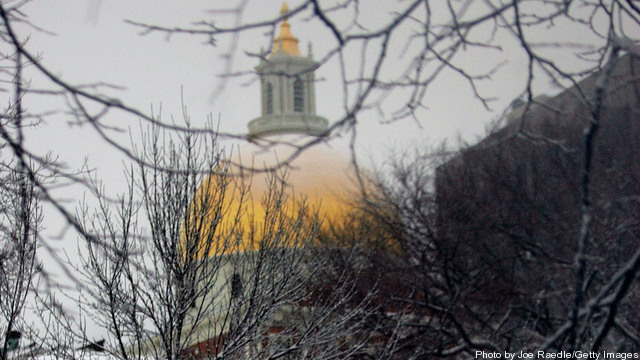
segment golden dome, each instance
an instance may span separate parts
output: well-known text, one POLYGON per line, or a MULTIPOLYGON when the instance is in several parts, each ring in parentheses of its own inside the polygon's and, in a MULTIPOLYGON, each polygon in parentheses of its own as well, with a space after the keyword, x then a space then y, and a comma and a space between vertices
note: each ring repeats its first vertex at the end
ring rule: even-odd
POLYGON ((288 55, 299 56, 301 55, 300 51, 298 47, 298 39, 291 33, 290 26, 288 22, 288 17, 286 16, 289 11, 286 2, 283 4, 280 12, 284 19, 281 24, 280 29, 280 34, 274 39, 274 43, 273 50, 270 56, 273 56, 281 52, 288 55))
MULTIPOLYGON (((303 199, 310 219, 317 213, 323 227, 329 226, 329 220, 339 218, 351 210, 345 199, 349 195, 348 184, 352 184, 347 175, 348 163, 346 158, 326 147, 314 147, 306 151, 292 163, 291 169, 286 175, 285 183, 278 181, 268 183, 273 177, 264 172, 257 172, 243 176, 225 176, 214 174, 205 179, 196 192, 183 227, 183 245, 192 249, 187 252, 199 257, 206 253, 210 256, 254 250, 258 248, 274 224, 279 227, 290 226, 286 222, 297 218, 303 199), (276 204, 279 198, 273 195, 274 188, 282 188, 284 203, 276 204), (273 212, 275 206, 278 211, 273 212)), ((273 153, 261 154, 255 146, 247 145, 241 149, 238 158, 253 158, 253 164, 273 165, 277 158, 273 153)), ((277 246, 297 246, 294 244, 281 243, 277 246)))

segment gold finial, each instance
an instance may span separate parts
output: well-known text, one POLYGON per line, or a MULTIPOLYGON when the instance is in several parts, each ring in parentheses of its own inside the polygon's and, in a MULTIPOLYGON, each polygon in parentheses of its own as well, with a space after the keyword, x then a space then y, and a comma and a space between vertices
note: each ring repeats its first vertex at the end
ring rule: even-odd
POLYGON ((280 52, 289 55, 300 56, 300 52, 298 46, 298 39, 292 35, 288 21, 287 15, 289 11, 287 4, 284 2, 281 9, 280 13, 284 18, 281 24, 280 29, 280 33, 274 40, 274 44, 273 51, 271 56, 273 56, 280 52))

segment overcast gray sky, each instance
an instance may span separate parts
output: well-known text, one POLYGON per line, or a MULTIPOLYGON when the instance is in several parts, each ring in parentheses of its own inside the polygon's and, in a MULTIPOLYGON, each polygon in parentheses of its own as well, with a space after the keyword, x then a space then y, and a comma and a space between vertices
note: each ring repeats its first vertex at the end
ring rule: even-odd
MULTIPOLYGON (((214 97, 221 81, 220 75, 227 73, 227 63, 222 56, 227 54, 230 40, 237 41, 237 49, 233 54, 233 71, 250 71, 259 60, 246 54, 269 46, 270 35, 266 28, 241 34, 238 39, 228 37, 219 39, 215 47, 206 44, 203 37, 179 35, 168 38, 160 34, 139 35, 140 30, 125 23, 125 19, 168 26, 190 26, 194 21, 215 19, 229 26, 235 17, 209 13, 211 1, 148 1, 51 0, 33 2, 24 7, 31 21, 55 35, 25 30, 22 35, 31 34, 28 45, 32 51, 41 54, 43 63, 68 82, 79 84, 102 82, 119 86, 123 89, 106 91, 130 105, 147 112, 153 107, 157 113, 161 105, 164 120, 172 116, 180 118, 181 94, 194 124, 202 125, 210 113, 223 130, 237 133, 246 132, 246 123, 259 115, 259 91, 253 75, 243 75, 229 79, 223 92, 214 97)), ((363 155, 373 152, 379 158, 379 147, 405 144, 426 139, 433 141, 454 137, 459 131, 467 139, 482 133, 486 122, 495 118, 522 88, 524 81, 519 75, 523 70, 522 65, 517 62, 517 51, 505 51, 505 58, 512 57, 492 82, 485 85, 483 91, 498 100, 491 104, 495 112, 488 112, 474 99, 464 79, 446 73, 427 94, 427 107, 418 123, 412 120, 380 128, 375 110, 365 113, 368 123, 360 129, 360 149, 363 155)), ((46 134, 36 134, 32 139, 45 148, 75 159, 89 154, 91 161, 111 161, 112 152, 103 152, 101 145, 82 129, 70 127, 56 116, 43 130, 46 134)), ((317 112, 331 121, 341 116, 340 80, 336 61, 332 60, 317 70, 317 112)), ((317 58, 325 54, 335 43, 329 31, 316 21, 308 22, 303 15, 291 19, 292 31, 300 40, 301 51, 306 54, 308 41, 312 43, 317 58)), ((241 21, 249 22, 278 16, 281 1, 256 1, 248 3, 241 21)), ((391 14, 390 1, 364 1, 361 15, 373 29, 391 14)), ((61 109, 64 104, 39 97, 32 100, 30 109, 38 108, 61 109)), ((497 61, 469 54, 469 63, 478 62, 477 69, 481 71, 497 61)), ((119 126, 136 126, 136 119, 121 115, 109 118, 119 126)), ((407 62, 399 45, 389 55, 390 61, 407 62)), ((34 76, 31 87, 38 88, 48 86, 34 76)), ((361 60, 355 48, 349 61, 355 64, 361 60)), ((297 4, 290 0, 290 8, 297 4)))

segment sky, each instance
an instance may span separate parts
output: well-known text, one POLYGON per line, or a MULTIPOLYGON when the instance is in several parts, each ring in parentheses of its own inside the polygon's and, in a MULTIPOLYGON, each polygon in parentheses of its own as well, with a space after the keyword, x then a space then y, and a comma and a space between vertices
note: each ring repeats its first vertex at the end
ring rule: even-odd
MULTIPOLYGON (((234 18, 209 13, 210 1, 177 2, 173 1, 44 1, 28 3, 24 8, 31 21, 52 34, 25 29, 22 34, 29 37, 28 48, 40 55, 44 65, 72 84, 108 83, 122 89, 106 89, 107 93, 146 113, 161 111, 163 120, 175 119, 181 121, 181 102, 185 105, 193 123, 201 127, 210 115, 222 131, 245 133, 247 122, 260 115, 259 93, 255 75, 243 75, 222 81, 221 75, 229 72, 228 64, 224 57, 229 51, 229 37, 218 39, 215 47, 205 43, 207 38, 187 35, 175 35, 169 38, 162 34, 140 35, 140 29, 126 23, 125 19, 168 26, 188 26, 199 20, 222 19, 222 23, 230 23, 234 18), (224 91, 218 92, 222 82, 224 91)), ((426 97, 428 109, 418 121, 411 120, 388 126, 380 126, 376 120, 377 115, 373 110, 364 115, 368 125, 360 129, 359 152, 365 157, 383 158, 387 146, 395 147, 427 140, 433 142, 456 137, 459 133, 468 140, 483 133, 485 124, 498 116, 504 108, 522 89, 493 86, 488 87, 489 96, 499 98, 492 106, 495 111, 490 113, 472 99, 467 84, 457 77, 451 76, 441 81, 426 97)), ((35 134, 32 139, 44 149, 53 149, 71 162, 77 162, 88 154, 91 161, 111 164, 113 152, 104 150, 88 129, 68 126, 74 120, 57 118, 48 122, 43 134, 35 134)), ((336 61, 332 60, 317 70, 317 112, 331 121, 341 117, 342 100, 336 90, 340 86, 336 61)), ((269 46, 270 35, 267 28, 241 35, 232 41, 237 46, 233 59, 232 72, 250 72, 259 60, 246 54, 269 46)), ((299 38, 301 51, 306 55, 308 41, 313 44, 314 54, 319 57, 335 44, 327 30, 316 22, 307 22, 303 16, 290 20, 293 33, 299 38)), ((249 2, 242 20, 247 22, 266 17, 272 19, 278 16, 280 1, 249 2)), ((108 118, 115 125, 126 129, 137 126, 137 119, 123 114, 114 114, 108 118)), ((375 6, 364 6, 366 18, 374 28, 377 18, 381 21, 390 14, 375 6)), ((52 110, 65 108, 59 100, 38 98, 33 100, 34 107, 52 110)), ((500 75, 508 80, 510 72, 515 78, 519 71, 516 66, 509 66, 500 75)), ((32 81, 32 88, 48 87, 47 83, 35 77, 32 81)), ((406 62, 399 50, 389 56, 391 61, 406 62)), ((358 49, 353 49, 353 58, 345 61, 359 62, 358 49)))
MULTIPOLYGON (((260 97, 257 79, 252 71, 259 61, 253 54, 268 47, 273 34, 268 27, 243 32, 238 37, 226 36, 216 38, 213 46, 205 36, 178 34, 146 33, 124 20, 173 27, 188 27, 201 20, 214 21, 217 26, 230 26, 277 18, 282 2, 273 0, 228 2, 158 0, 150 1, 43 0, 27 3, 22 9, 30 21, 42 30, 17 24, 19 36, 28 40, 26 48, 40 57, 42 64, 62 79, 72 84, 100 84, 104 93, 147 114, 161 115, 163 121, 183 123, 183 105, 195 127, 204 126, 210 119, 221 131, 237 134, 246 133, 246 123, 260 115, 260 97), (241 18, 219 11, 211 11, 212 3, 247 3, 241 18), (225 77, 230 72, 238 76, 225 77)), ((524 91, 526 64, 523 50, 507 35, 498 33, 496 43, 503 47, 493 52, 469 50, 456 60, 474 73, 487 72, 497 64, 503 65, 490 79, 479 83, 479 91, 492 100, 489 110, 475 99, 467 81, 454 73, 444 71, 425 95, 424 107, 417 118, 386 124, 380 110, 387 116, 406 99, 407 93, 394 92, 381 104, 381 110, 374 108, 361 112, 356 151, 366 165, 374 167, 385 161, 392 148, 397 152, 413 147, 429 147, 446 140, 454 144, 459 137, 471 143, 484 133, 486 127, 501 116, 512 100, 524 91)), ((50 153, 71 170, 79 168, 85 161, 107 188, 123 191, 126 158, 107 144, 90 128, 78 125, 66 109, 65 98, 45 95, 35 92, 25 97, 25 105, 31 113, 43 115, 43 124, 27 133, 27 146, 41 154, 50 153)), ((316 71, 316 112, 331 122, 342 117, 344 99, 338 59, 334 56, 316 71)), ((301 52, 307 55, 307 43, 312 42, 314 58, 321 59, 337 44, 329 29, 310 17, 309 10, 290 19, 292 33, 299 38, 301 52)), ((412 43, 407 41, 416 29, 408 28, 399 30, 390 49, 383 75, 391 77, 411 64, 412 43)), ((105 123, 116 128, 110 135, 123 146, 130 148, 140 130, 139 118, 114 110, 104 118, 105 123)), ((370 0, 361 2, 360 15, 362 28, 375 29, 393 16, 394 7, 402 6, 404 2, 370 0)), ((377 49, 374 43, 369 48, 351 47, 345 50, 344 60, 349 72, 364 64, 366 69, 372 66, 368 61, 377 49)), ((558 24, 558 28, 541 35, 542 42, 545 38, 562 39, 579 43, 589 42, 569 24, 558 24)), ((25 74, 33 90, 52 89, 52 84, 32 69, 26 69, 25 74)), ((71 187, 58 190, 71 210, 86 189, 71 187)), ((59 217, 46 223, 51 238, 63 238, 71 235, 62 231, 59 217)), ((536 79, 534 91, 538 94, 553 94, 559 91, 542 77, 536 79)), ((339 28, 349 23, 348 15, 333 18, 339 28)), ((559 57, 559 65, 571 68, 575 59, 559 57)), ((295 8, 299 1, 289 1, 289 8, 295 8)), ((345 144, 346 136, 334 142, 345 144)), ((226 147, 238 142, 224 141, 226 147)))

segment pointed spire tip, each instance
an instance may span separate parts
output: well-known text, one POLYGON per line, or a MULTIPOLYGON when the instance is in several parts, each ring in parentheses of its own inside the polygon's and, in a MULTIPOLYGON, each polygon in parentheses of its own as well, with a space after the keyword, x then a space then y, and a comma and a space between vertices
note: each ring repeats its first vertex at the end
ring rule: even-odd
POLYGON ((291 33, 290 26, 287 20, 287 15, 289 11, 287 4, 284 1, 281 10, 281 14, 284 18, 280 26, 280 32, 278 36, 274 39, 274 44, 273 51, 271 55, 272 56, 281 52, 287 55, 300 56, 300 52, 298 48, 298 39, 291 33))

